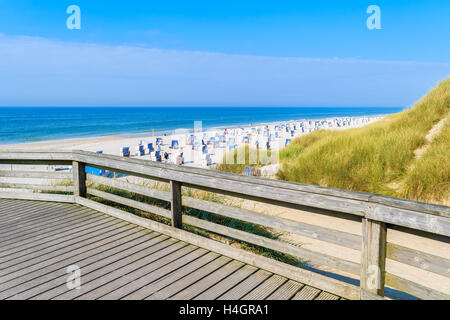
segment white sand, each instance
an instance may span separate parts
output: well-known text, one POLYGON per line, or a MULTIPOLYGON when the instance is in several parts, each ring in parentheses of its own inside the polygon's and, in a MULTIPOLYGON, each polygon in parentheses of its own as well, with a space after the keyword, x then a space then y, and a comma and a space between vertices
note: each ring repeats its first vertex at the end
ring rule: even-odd
POLYGON ((146 159, 154 159, 154 152, 150 153, 147 149, 144 156, 138 156, 136 148, 141 142, 146 148, 148 143, 153 143, 153 147, 157 149, 156 138, 163 138, 162 153, 167 152, 169 155, 169 162, 175 163, 177 157, 182 151, 186 165, 207 167, 206 158, 210 157, 212 164, 220 163, 233 144, 238 148, 245 143, 243 138, 248 136, 248 143, 255 148, 257 140, 263 150, 270 137, 270 148, 275 151, 285 147, 286 139, 292 139, 315 130, 324 129, 332 129, 336 130, 359 127, 380 119, 383 116, 366 116, 364 117, 352 117, 306 120, 296 120, 230 128, 226 130, 222 129, 211 129, 193 133, 185 130, 176 130, 166 136, 155 133, 149 136, 136 134, 131 135, 107 136, 28 143, 0 146, 1 149, 49 150, 80 150, 96 152, 101 151, 106 154, 121 155, 121 147, 130 147, 131 156, 146 159), (197 145, 194 151, 188 143, 189 137, 194 134, 197 145), (225 136, 225 141, 216 145, 207 142, 213 139, 218 142, 221 136, 225 136), (180 148, 174 149, 170 148, 172 140, 178 140, 180 148), (206 154, 202 152, 202 140, 208 144, 206 154), (286 126, 290 127, 286 133, 286 126))

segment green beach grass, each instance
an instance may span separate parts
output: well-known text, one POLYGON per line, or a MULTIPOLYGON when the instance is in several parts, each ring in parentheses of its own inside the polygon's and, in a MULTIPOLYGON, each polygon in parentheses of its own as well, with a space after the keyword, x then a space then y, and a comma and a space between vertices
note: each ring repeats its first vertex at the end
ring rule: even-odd
POLYGON ((450 78, 443 81, 410 109, 387 117, 380 121, 364 127, 339 131, 320 130, 296 139, 286 148, 280 152, 281 167, 277 175, 278 179, 309 184, 375 193, 391 196, 438 203, 448 203, 449 196, 450 156, 450 121, 446 121, 442 130, 430 142, 425 138, 429 131, 441 120, 449 116, 450 106, 450 78), (420 158, 415 155, 415 151, 425 147, 426 151, 420 158))

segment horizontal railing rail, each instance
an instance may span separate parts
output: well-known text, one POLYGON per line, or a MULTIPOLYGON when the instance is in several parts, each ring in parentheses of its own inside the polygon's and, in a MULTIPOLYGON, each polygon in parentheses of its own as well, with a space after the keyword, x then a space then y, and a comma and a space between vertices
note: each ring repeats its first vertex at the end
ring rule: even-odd
POLYGON ((32 152, 0 150, 0 164, 10 164, 12 170, 0 169, 0 178, 29 179, 70 180, 70 185, 11 182, 0 181, 0 197, 70 202, 78 203, 172 235, 180 237, 193 243, 206 244, 222 253, 291 277, 297 275, 299 280, 347 298, 374 298, 384 296, 385 285, 411 294, 420 298, 449 299, 449 295, 386 271, 386 258, 398 262, 433 273, 450 281, 450 260, 386 241, 387 230, 391 229, 438 241, 449 251, 450 225, 450 207, 393 198, 362 192, 356 192, 239 175, 215 171, 82 151, 65 152, 51 151, 32 152), (182 186, 289 208, 299 209, 313 213, 358 222, 361 226, 361 235, 334 229, 332 226, 311 224, 197 198, 182 194, 182 186), (336 245, 361 252, 360 263, 313 251, 294 244, 273 239, 183 213, 183 207, 194 209, 272 229, 336 245), (312 272, 226 246, 213 240, 201 240, 195 235, 182 229, 183 224, 282 253, 361 277, 359 287, 312 272), (87 166, 167 183, 167 191, 128 182, 124 179, 113 179, 86 173, 87 166), (170 226, 132 215, 120 209, 95 201, 90 196, 159 216, 171 222, 170 226), (72 165, 72 172, 28 171, 20 169, 20 165, 72 165), (108 187, 162 201, 168 205, 162 206, 135 200, 121 194, 114 194, 95 186, 108 187), (36 193, 25 192, 16 193, 20 189, 40 191, 36 193))

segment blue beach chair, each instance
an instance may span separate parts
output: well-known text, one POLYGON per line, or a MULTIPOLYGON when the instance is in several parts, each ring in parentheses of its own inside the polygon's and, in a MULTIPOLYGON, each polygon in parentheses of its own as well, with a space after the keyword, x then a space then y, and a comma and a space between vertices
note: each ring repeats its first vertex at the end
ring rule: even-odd
POLYGON ((161 151, 156 151, 155 154, 156 161, 161 161, 161 151))
POLYGON ((179 144, 178 140, 172 140, 171 144, 171 148, 174 149, 178 149, 179 145, 179 144))
POLYGON ((138 148, 138 152, 140 156, 144 156, 145 154, 144 146, 143 145, 139 145, 138 148))
POLYGON ((130 157, 130 147, 122 147, 121 149, 121 153, 123 157, 130 157))

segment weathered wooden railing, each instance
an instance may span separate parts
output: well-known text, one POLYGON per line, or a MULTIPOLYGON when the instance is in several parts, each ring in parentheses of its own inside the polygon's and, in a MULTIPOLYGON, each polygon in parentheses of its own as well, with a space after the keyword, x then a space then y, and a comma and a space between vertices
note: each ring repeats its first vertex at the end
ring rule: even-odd
POLYGON ((64 152, 47 151, 43 152, 0 151, 0 179, 26 179, 21 182, 0 181, 0 198, 41 200, 77 203, 204 247, 228 256, 350 299, 374 299, 383 297, 385 285, 423 299, 449 299, 450 275, 449 245, 450 231, 450 207, 391 198, 377 195, 237 175, 189 167, 185 167, 82 151, 64 152), (335 230, 331 225, 321 226, 288 219, 182 195, 182 186, 310 212, 358 222, 361 227, 361 235, 335 230), (290 243, 272 239, 219 224, 182 213, 182 207, 194 208, 224 217, 231 218, 360 251, 361 259, 360 263, 313 251, 290 243), (183 230, 184 224, 286 254, 359 277, 361 282, 359 287, 328 276, 271 259, 183 230), (387 259, 430 272, 448 284, 446 293, 413 281, 385 271, 387 259), (389 229, 426 239, 431 239, 442 246, 443 257, 389 242, 387 235, 389 229), (165 191, 128 182, 124 180, 86 174, 86 166, 93 167, 168 183, 171 187, 165 191), (170 219, 171 226, 135 215, 92 199, 91 196, 170 219), (165 208, 100 190, 95 185, 100 185, 160 200, 168 204, 165 208), (34 169, 43 165, 71 166, 73 172, 54 172, 34 169), (55 179, 71 180, 71 185, 54 184, 55 179), (35 168, 26 172, 19 167, 31 166, 35 168), (41 179, 41 183, 30 182, 34 179, 41 179))

